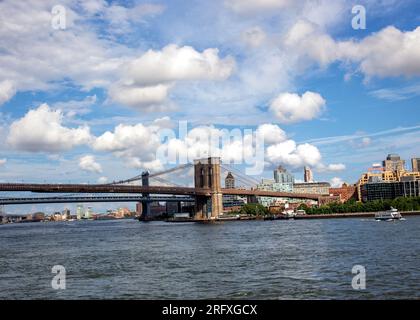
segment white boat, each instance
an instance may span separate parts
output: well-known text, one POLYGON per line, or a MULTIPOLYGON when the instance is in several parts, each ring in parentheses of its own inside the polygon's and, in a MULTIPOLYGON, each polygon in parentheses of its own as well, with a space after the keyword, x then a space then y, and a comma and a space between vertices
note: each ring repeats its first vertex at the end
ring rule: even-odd
POLYGON ((376 213, 375 215, 375 219, 379 221, 383 221, 400 220, 402 219, 402 217, 398 210, 392 207, 390 208, 392 209, 385 211, 376 213))

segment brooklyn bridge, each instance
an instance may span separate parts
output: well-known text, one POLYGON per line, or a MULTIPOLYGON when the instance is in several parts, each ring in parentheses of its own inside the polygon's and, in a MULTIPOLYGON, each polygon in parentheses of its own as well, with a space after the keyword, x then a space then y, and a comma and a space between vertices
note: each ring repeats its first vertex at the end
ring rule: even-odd
MULTIPOLYGON (((150 212, 150 203, 158 201, 165 202, 194 202, 194 220, 209 220, 216 219, 223 211, 223 195, 243 196, 247 198, 248 202, 252 202, 258 196, 295 199, 318 200, 319 194, 309 194, 260 190, 255 188, 222 188, 221 181, 222 169, 228 170, 233 169, 222 164, 220 158, 214 157, 195 160, 193 164, 185 164, 163 171, 155 173, 144 172, 140 175, 128 179, 105 184, 75 184, 21 183, 0 183, 0 192, 23 192, 63 194, 59 196, 45 197, 0 197, 0 205, 51 203, 90 202, 142 202, 142 220, 146 220, 150 212), (175 175, 182 170, 191 170, 193 167, 193 186, 183 186, 169 181, 161 177, 170 174, 175 175), (157 181, 161 185, 151 185, 151 180, 157 181), (83 197, 79 194, 88 194, 83 197)), ((244 183, 251 184, 256 181, 236 170, 237 175, 244 183)))

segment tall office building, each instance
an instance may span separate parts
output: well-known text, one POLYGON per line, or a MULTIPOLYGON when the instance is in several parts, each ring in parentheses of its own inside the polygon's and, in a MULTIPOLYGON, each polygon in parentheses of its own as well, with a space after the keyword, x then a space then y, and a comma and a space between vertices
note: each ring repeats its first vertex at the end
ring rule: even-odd
POLYGON ((93 215, 92 207, 90 206, 88 206, 85 212, 84 218, 87 219, 91 219, 93 215))
POLYGON ((412 167, 412 171, 415 172, 420 172, 420 158, 412 158, 411 161, 412 167))
POLYGON ((225 179, 225 188, 228 189, 234 189, 235 187, 235 181, 234 177, 231 172, 228 172, 228 173, 225 179))
POLYGON ((78 204, 77 207, 76 211, 77 219, 78 220, 82 219, 84 215, 84 206, 82 204, 78 204))
MULTIPOLYGON (((240 207, 246 203, 246 198, 241 197, 236 195, 223 195, 223 209, 227 211, 239 208, 240 207)), ((235 187, 235 179, 232 173, 230 172, 229 171, 225 179, 225 188, 228 189, 234 189, 235 187)))
POLYGON ((383 166, 385 171, 404 171, 405 169, 405 160, 401 160, 400 156, 396 154, 389 154, 386 159, 386 160, 383 161, 383 166))
POLYGON ((274 179, 276 183, 289 184, 293 185, 294 181, 294 176, 287 171, 286 169, 281 166, 280 166, 275 170, 274 171, 274 179))
POLYGON ((309 167, 305 166, 304 169, 304 182, 307 183, 313 182, 313 175, 312 171, 309 167))

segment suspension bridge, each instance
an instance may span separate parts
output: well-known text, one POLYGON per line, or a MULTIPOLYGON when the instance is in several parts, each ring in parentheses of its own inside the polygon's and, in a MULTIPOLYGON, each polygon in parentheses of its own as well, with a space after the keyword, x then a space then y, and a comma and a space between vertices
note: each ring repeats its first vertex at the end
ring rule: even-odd
POLYGON ((229 165, 222 164, 220 158, 211 157, 197 160, 190 164, 185 164, 155 173, 144 172, 140 175, 127 179, 104 184, 72 184, 0 183, 0 192, 23 192, 64 194, 50 197, 26 197, 0 198, 0 205, 53 203, 88 202, 140 202, 142 206, 142 219, 146 219, 150 214, 150 202, 194 202, 194 219, 199 220, 216 219, 223 211, 223 195, 243 196, 247 198, 248 202, 255 202, 255 196, 317 200, 320 195, 259 190, 254 187, 258 182, 255 178, 245 175, 239 170, 229 165), (222 188, 221 181, 221 174, 228 171, 234 173, 236 181, 242 184, 242 188, 222 188), (175 183, 166 178, 169 174, 176 178, 175 183), (79 194, 89 194, 83 197, 79 194), (192 183, 188 182, 193 177, 192 183))

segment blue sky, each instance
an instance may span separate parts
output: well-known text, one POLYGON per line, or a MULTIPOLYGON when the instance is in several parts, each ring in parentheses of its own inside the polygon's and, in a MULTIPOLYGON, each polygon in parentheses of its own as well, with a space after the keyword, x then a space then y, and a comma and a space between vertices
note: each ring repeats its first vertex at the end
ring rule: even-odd
MULTIPOLYGON (((388 153, 399 153, 408 163, 411 157, 420 156, 420 27, 420 4, 416 1, 362 1, 290 0, 150 1, 104 1, 100 0, 32 1, 18 2, 5 0, 0 5, 0 181, 103 182, 134 176, 145 169, 156 171, 168 166, 156 159, 156 152, 164 143, 158 139, 160 130, 178 127, 178 121, 188 121, 188 128, 200 134, 202 126, 211 126, 212 130, 240 128, 264 131, 269 136, 265 156, 265 170, 260 176, 271 177, 271 169, 281 163, 302 180, 303 165, 312 166, 317 181, 354 182, 373 163, 382 161, 388 153), (366 29, 352 29, 352 7, 361 4, 366 10, 366 29), (51 22, 58 17, 51 10, 58 5, 64 10, 65 24, 63 29, 53 28, 51 22)), ((175 136, 174 145, 185 150, 200 149, 192 141, 175 136)), ((228 146, 228 152, 236 153, 235 146, 228 146)))

